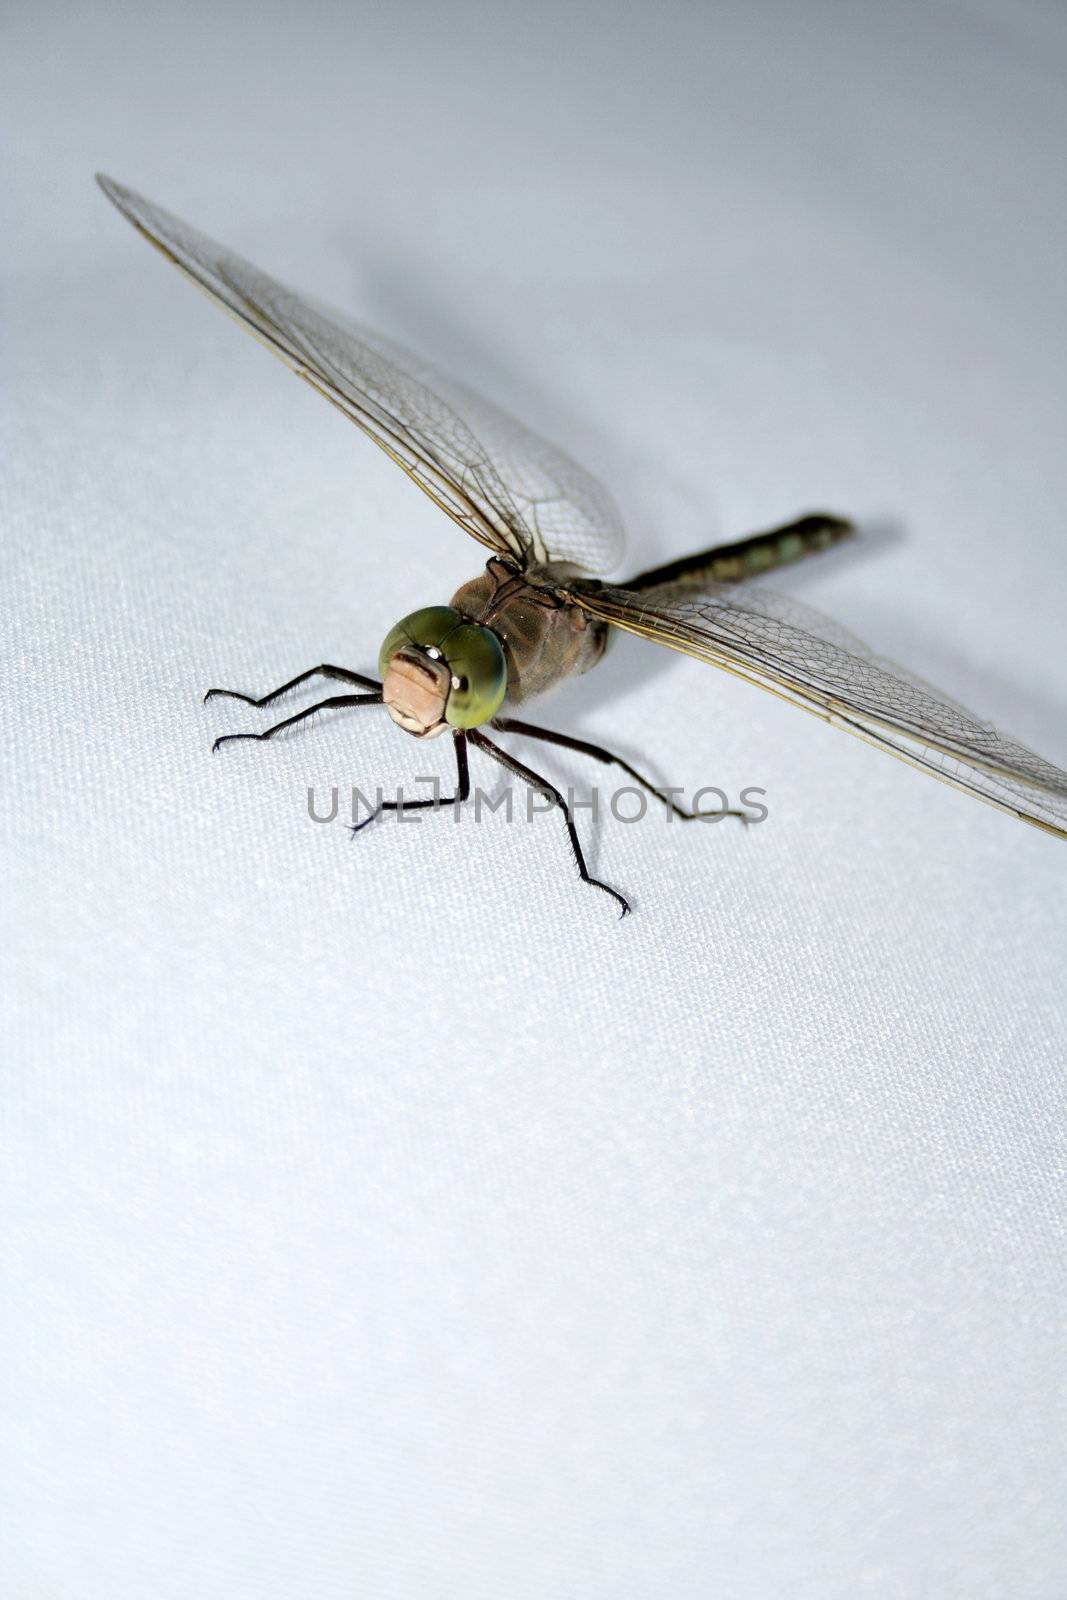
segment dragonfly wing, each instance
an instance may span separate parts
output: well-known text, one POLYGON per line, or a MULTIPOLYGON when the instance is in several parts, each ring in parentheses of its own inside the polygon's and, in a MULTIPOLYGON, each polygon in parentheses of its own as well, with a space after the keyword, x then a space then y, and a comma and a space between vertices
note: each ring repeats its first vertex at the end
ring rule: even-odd
POLYGON ((495 407, 436 374, 394 344, 293 291, 145 198, 101 175, 100 185, 122 214, 168 258, 379 444, 462 528, 486 546, 522 561, 568 560, 590 571, 605 570, 617 561, 621 544, 620 522, 605 488, 568 458, 495 407))
POLYGON ((870 651, 861 641, 811 608, 764 589, 710 584, 696 590, 681 584, 638 593, 624 588, 575 586, 575 598, 584 609, 610 623, 710 663, 754 683, 934 775, 1050 832, 1067 838, 1067 773, 981 720, 934 687, 870 651))
POLYGON ((370 332, 336 312, 324 312, 342 328, 420 381, 422 387, 457 419, 479 451, 479 476, 485 478, 492 502, 506 508, 510 526, 516 527, 533 560, 567 562, 593 574, 618 566, 625 549, 625 531, 618 508, 605 485, 557 447, 538 436, 502 409, 453 379, 446 377, 382 335, 370 332))

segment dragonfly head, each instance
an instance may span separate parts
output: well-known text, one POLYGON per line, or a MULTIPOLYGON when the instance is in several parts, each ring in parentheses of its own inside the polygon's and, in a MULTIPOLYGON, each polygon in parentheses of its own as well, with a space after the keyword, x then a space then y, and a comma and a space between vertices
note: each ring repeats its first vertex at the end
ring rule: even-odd
POLYGON ((470 622, 450 606, 426 607, 404 618, 387 634, 379 655, 379 670, 383 680, 383 700, 394 723, 419 738, 435 737, 447 728, 460 729, 476 727, 492 718, 502 702, 507 688, 507 667, 501 642, 492 629, 470 622))

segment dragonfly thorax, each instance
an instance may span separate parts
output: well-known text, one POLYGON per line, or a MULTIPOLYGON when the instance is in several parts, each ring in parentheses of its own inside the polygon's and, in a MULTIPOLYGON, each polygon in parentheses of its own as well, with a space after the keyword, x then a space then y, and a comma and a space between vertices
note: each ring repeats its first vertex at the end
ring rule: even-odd
POLYGON ((383 680, 383 699, 392 720, 402 729, 420 738, 434 737, 449 728, 458 729, 476 727, 493 718, 507 690, 507 668, 501 643, 493 629, 471 622, 451 607, 436 606, 412 613, 390 630, 380 652, 379 667, 383 680))
POLYGON ((521 568, 506 559, 493 557, 481 575, 461 587, 452 598, 453 609, 491 629, 502 645, 507 666, 507 696, 510 704, 518 704, 592 668, 601 658, 607 639, 607 625, 590 618, 574 601, 569 586, 578 570, 564 562, 521 568))

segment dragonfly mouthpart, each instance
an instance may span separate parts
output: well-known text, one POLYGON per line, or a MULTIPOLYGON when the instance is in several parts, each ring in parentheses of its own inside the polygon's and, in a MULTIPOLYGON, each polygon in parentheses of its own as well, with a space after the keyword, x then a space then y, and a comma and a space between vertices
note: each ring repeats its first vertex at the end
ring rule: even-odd
POLYGON ((421 650, 405 648, 394 653, 388 664, 383 683, 383 698, 390 717, 399 727, 419 738, 430 738, 438 735, 446 729, 445 710, 451 683, 451 674, 445 661, 439 657, 435 660, 421 650))

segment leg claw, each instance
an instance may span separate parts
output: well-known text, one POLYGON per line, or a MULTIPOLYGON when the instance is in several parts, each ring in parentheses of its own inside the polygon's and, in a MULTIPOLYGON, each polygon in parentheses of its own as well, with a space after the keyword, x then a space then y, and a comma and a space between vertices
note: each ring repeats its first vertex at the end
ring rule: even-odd
POLYGON ((210 688, 203 697, 203 704, 214 697, 222 697, 233 698, 250 705, 256 706, 260 703, 256 699, 241 692, 218 688, 210 688))
POLYGON ((264 735, 256 733, 238 733, 236 734, 224 735, 217 737, 212 746, 212 754, 217 753, 219 749, 224 743, 236 740, 244 740, 248 739, 257 740, 263 739, 264 735))

